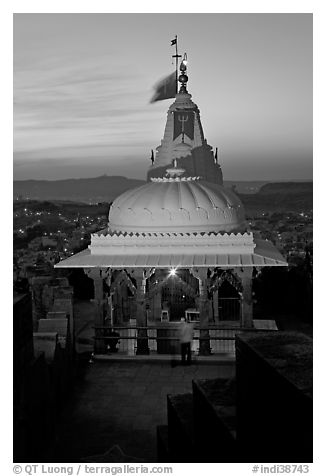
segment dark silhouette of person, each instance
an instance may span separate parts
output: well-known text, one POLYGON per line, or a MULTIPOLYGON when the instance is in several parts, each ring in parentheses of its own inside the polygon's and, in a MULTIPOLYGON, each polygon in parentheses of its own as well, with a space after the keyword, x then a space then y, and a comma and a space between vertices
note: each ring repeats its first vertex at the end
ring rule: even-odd
POLYGON ((120 334, 116 331, 114 329, 110 329, 107 335, 108 339, 107 338, 108 344, 109 352, 116 353, 114 352, 118 352, 118 350, 117 345, 119 344, 119 340, 120 334))
POLYGON ((183 365, 188 364, 186 365, 191 365, 191 346, 193 338, 194 329, 193 328, 193 324, 188 321, 187 322, 185 318, 181 318, 181 322, 180 327, 179 334, 181 349, 181 360, 183 365))

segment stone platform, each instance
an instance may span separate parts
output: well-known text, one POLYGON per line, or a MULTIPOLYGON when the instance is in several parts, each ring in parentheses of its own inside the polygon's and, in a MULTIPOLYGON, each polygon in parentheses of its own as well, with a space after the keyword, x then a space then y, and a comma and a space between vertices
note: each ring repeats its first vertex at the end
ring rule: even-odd
MULTIPOLYGON (((147 462, 157 462, 157 426, 167 424, 167 394, 189 393, 192 389, 192 379, 231 378, 235 372, 234 362, 207 364, 197 362, 190 366, 177 365, 172 368, 170 361, 157 361, 152 363, 137 361, 128 361, 112 362, 105 359, 87 365, 84 375, 77 385, 74 398, 66 409, 57 428, 57 441, 47 457, 48 462, 77 462, 87 460, 112 461, 112 454, 117 455, 116 445, 120 448, 126 462, 135 459, 147 462)), ((119 454, 119 460, 124 458, 119 454)))

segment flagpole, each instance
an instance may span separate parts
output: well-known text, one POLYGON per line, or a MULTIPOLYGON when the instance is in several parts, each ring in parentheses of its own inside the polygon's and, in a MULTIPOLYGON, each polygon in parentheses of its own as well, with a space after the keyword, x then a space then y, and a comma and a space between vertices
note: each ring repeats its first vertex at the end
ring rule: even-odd
POLYGON ((178 90, 178 59, 181 58, 181 55, 178 55, 178 54, 177 36, 176 34, 175 36, 175 42, 176 54, 171 56, 174 58, 176 58, 176 94, 178 90))
POLYGON ((176 91, 177 93, 178 85, 178 48, 177 39, 177 35, 175 36, 176 42, 176 46, 175 44, 176 48, 176 91))

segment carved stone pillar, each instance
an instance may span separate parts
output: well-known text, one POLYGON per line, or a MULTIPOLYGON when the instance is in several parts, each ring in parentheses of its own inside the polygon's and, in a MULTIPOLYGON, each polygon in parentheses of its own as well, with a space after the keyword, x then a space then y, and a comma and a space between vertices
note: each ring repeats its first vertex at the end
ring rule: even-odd
POLYGON ((153 312, 154 320, 156 321, 160 321, 161 317, 161 311, 162 307, 161 298, 161 292, 162 294, 161 288, 155 295, 154 293, 153 302, 153 312))
POLYGON ((110 292, 107 296, 107 318, 108 322, 110 328, 111 327, 114 325, 113 320, 113 293, 110 292))
POLYGON ((253 327, 253 312, 252 289, 252 279, 253 267, 245 267, 243 268, 236 268, 235 271, 241 279, 242 284, 243 288, 242 295, 242 310, 241 325, 244 327, 253 327))
POLYGON ((213 291, 213 302, 214 316, 214 320, 215 322, 219 322, 219 301, 218 296, 219 292, 218 291, 218 287, 214 293, 213 291))
POLYGON ((199 348, 199 355, 210 355, 211 351, 210 346, 209 330, 200 328, 209 326, 209 305, 207 291, 208 283, 207 272, 207 268, 200 268, 198 269, 194 269, 190 272, 198 279, 199 287, 199 297, 198 301, 200 317, 200 325, 199 348))
MULTIPOLYGON (((95 328, 104 326, 105 313, 104 312, 106 301, 103 294, 103 279, 107 279, 110 274, 110 269, 94 268, 84 268, 84 271, 87 276, 93 280, 94 288, 94 297, 93 302, 95 306, 95 320, 94 324, 95 328)), ((96 338, 94 342, 94 353, 103 353, 106 351, 106 347, 105 340, 96 338)), ((95 332, 95 337, 102 336, 105 334, 100 330, 95 332)))
MULTIPOLYGON (((136 321, 137 327, 147 327, 146 302, 146 271, 142 269, 135 269, 134 274, 136 281, 137 286, 136 293, 136 321)), ((147 329, 139 329, 137 333, 137 348, 136 355, 148 355, 149 353, 148 338, 147 329)))

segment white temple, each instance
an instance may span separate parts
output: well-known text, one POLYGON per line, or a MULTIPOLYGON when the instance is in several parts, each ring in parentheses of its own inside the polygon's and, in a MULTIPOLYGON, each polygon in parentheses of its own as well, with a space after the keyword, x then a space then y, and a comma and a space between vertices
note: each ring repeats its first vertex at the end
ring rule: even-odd
MULTIPOLYGON (((136 319, 136 325, 143 328, 138 331, 137 354, 149 353, 146 327, 162 325, 162 315, 167 316, 167 322, 177 322, 190 309, 198 315, 200 332, 199 353, 210 354, 209 327, 229 323, 248 328, 252 326, 252 277, 254 269, 269 266, 287 266, 286 261, 270 242, 256 238, 248 228, 242 203, 234 193, 224 187, 221 169, 204 137, 198 108, 192 101, 186 87, 187 80, 186 65, 181 63, 179 80, 181 87, 169 110, 163 140, 157 150, 155 160, 148 172, 148 183, 124 193, 115 200, 110 209, 107 228, 92 235, 89 247, 83 251, 58 263, 55 268, 83 268, 86 274, 94 280, 95 298, 97 309, 95 327, 116 326, 128 326, 131 319, 136 319), (228 298, 235 306, 233 312, 227 312, 226 306, 228 298), (105 299, 105 287, 110 299, 105 299), (228 287, 227 292, 223 294, 223 288, 228 287)), ((104 343, 97 339, 95 351, 102 352, 104 343)))

